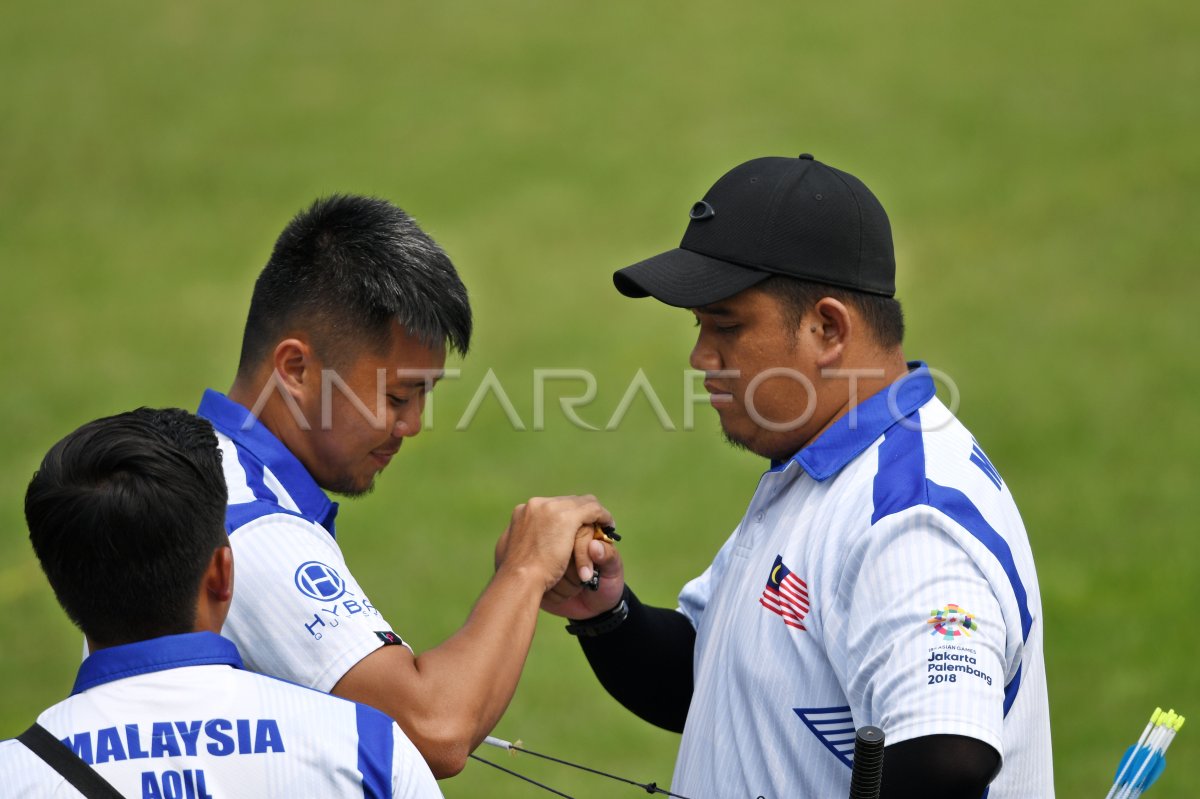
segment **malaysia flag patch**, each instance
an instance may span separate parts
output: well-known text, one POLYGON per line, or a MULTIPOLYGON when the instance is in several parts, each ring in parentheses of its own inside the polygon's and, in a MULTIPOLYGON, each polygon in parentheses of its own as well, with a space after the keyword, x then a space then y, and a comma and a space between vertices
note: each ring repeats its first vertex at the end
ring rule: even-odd
POLYGON ((801 630, 806 630, 803 622, 809 611, 809 597, 806 583, 784 565, 781 556, 777 555, 759 601, 763 607, 781 617, 786 625, 801 630))

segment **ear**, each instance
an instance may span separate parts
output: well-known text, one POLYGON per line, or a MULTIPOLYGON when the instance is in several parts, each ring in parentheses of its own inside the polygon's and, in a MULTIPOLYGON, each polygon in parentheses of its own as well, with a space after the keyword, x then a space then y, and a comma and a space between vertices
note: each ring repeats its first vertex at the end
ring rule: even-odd
POLYGON ((817 365, 823 368, 835 366, 842 358, 853 331, 852 315, 846 305, 831 297, 824 297, 816 303, 812 311, 818 344, 817 365))
POLYGON ((302 338, 291 337, 278 342, 272 354, 272 364, 279 386, 296 400, 301 400, 305 394, 312 391, 314 383, 314 376, 319 376, 320 371, 311 344, 302 338))
POLYGON ((234 561, 231 546, 225 545, 215 550, 201 580, 197 606, 196 623, 196 631, 207 631, 219 633, 226 617, 233 597, 234 573, 234 561))

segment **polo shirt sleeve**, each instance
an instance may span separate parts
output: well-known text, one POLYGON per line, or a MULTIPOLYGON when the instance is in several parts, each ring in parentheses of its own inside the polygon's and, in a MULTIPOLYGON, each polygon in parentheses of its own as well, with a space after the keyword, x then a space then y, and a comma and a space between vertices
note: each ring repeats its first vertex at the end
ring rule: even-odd
POLYGON ((222 633, 236 643, 248 668, 328 693, 349 669, 380 646, 403 643, 354 578, 334 538, 323 527, 296 516, 280 513, 260 517, 235 530, 230 538, 234 553, 235 590, 230 612, 222 633))
POLYGON ((1010 619, 1006 619, 993 575, 964 544, 953 522, 931 507, 919 506, 881 520, 849 551, 845 576, 839 586, 839 608, 849 608, 845 618, 825 621, 842 628, 832 664, 848 696, 856 723, 881 726, 889 744, 934 734, 962 735, 984 741, 1003 756, 1002 737, 1010 619))
POLYGON ((398 725, 392 722, 393 753, 393 767, 392 796, 407 799, 443 799, 443 795, 428 765, 415 746, 405 735, 398 725))
POLYGON ((376 798, 391 797, 398 799, 442 799, 443 795, 428 765, 414 745, 395 722, 380 711, 354 702, 356 717, 358 744, 357 767, 361 777, 364 797, 376 798))
POLYGON ((724 574, 735 543, 736 530, 720 549, 712 564, 699 576, 686 583, 679 595, 677 610, 687 618, 694 628, 698 630, 710 599, 724 574))

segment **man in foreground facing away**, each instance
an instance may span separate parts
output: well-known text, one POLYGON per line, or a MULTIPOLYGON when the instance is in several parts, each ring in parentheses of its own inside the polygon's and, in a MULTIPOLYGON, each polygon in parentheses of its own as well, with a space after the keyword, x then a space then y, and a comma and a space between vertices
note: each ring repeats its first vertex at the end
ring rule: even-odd
POLYGON ((936 397, 930 369, 902 354, 903 321, 895 290, 891 225, 880 203, 859 179, 807 156, 750 160, 725 174, 692 209, 681 247, 616 272, 617 290, 690 310, 699 329, 690 364, 701 371, 727 440, 770 460, 742 520, 705 572, 682 589, 677 610, 643 606, 624 583, 621 562, 612 546, 596 541, 589 554, 602 575, 599 592, 579 591, 571 575, 546 598, 545 609, 567 617, 600 681, 619 701, 645 719, 683 734, 671 791, 690 797, 836 797, 848 794, 855 728, 874 724, 886 734, 882 797, 1013 799, 1054 796, 1039 589, 1028 539, 1009 489, 973 437, 936 397))
MULTIPOLYGON (((224 525, 226 493, 216 438, 209 423, 183 411, 142 409, 86 424, 52 447, 28 487, 25 509, 32 545, 61 606, 86 635, 90 654, 81 665, 71 696, 39 715, 59 751, 87 764, 123 796, 204 799, 283 796, 440 798, 438 786, 423 759, 395 723, 377 710, 244 670, 236 647, 219 634, 233 595, 234 563, 224 525)), ((61 774, 17 740, 0 741, 0 795, 25 799, 76 795, 61 774)))

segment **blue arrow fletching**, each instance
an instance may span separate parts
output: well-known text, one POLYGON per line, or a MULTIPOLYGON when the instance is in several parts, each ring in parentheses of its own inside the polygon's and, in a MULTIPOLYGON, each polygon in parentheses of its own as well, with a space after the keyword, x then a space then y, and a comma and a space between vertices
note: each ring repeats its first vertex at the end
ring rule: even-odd
POLYGON ((1116 776, 1119 780, 1118 785, 1124 785, 1131 784, 1146 760, 1150 757, 1150 764, 1137 780, 1136 786, 1140 792, 1150 787, 1162 773, 1166 765, 1165 756, 1160 752, 1152 752, 1145 746, 1140 747, 1130 746, 1126 751, 1117 768, 1116 776), (1127 761, 1131 761, 1127 770, 1126 765, 1127 761))

